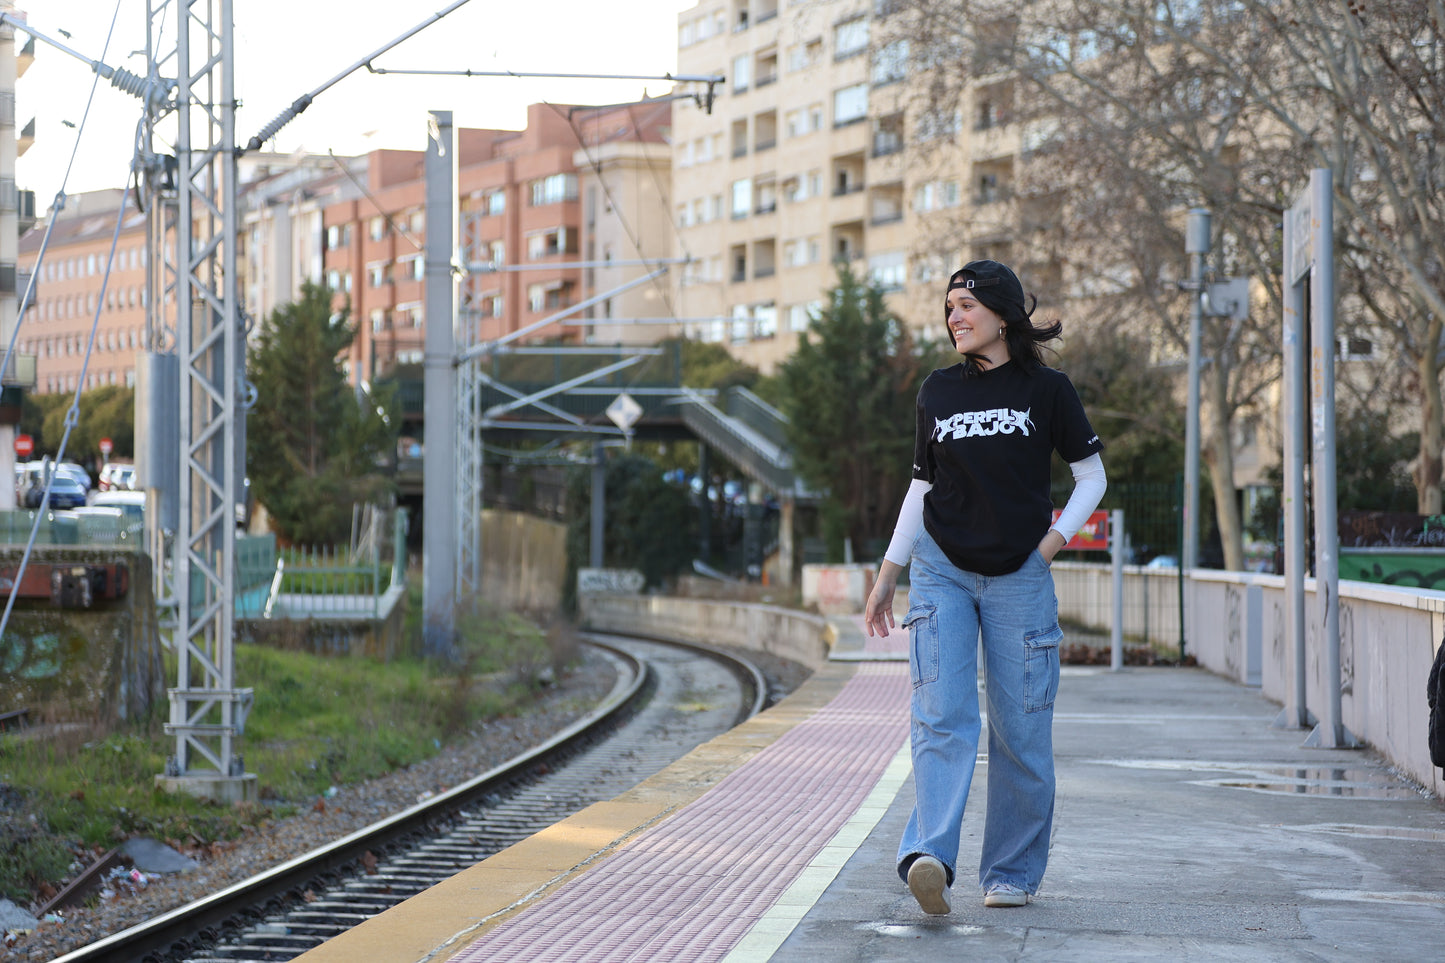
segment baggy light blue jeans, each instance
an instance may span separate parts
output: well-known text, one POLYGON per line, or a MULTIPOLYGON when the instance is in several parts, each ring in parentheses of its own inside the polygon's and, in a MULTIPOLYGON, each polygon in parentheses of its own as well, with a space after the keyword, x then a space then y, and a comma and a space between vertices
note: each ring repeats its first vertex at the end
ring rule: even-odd
POLYGON ((984 687, 988 716, 987 805, 978 882, 985 889, 1004 882, 1036 893, 1047 864, 1055 796, 1052 736, 1053 703, 1058 691, 1060 630, 1052 575, 1047 562, 1036 550, 1016 573, 990 577, 958 569, 924 531, 914 545, 910 571, 910 606, 903 623, 910 633, 911 745, 916 801, 899 847, 898 870, 904 881, 910 864, 920 855, 934 856, 945 866, 951 886, 958 857, 962 822, 974 771, 981 728, 977 667, 980 636, 984 655, 984 687))

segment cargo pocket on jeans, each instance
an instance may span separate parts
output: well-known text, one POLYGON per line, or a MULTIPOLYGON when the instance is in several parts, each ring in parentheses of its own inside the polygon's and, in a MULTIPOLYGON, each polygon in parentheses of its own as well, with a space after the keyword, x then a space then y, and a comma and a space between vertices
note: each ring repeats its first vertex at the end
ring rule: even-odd
POLYGON ((1024 711, 1033 712, 1051 708, 1056 697, 1059 680, 1059 648, 1063 634, 1061 628, 1056 624, 1048 628, 1028 633, 1024 636, 1025 654, 1024 679, 1024 711))
POLYGON ((910 632, 910 673, 914 687, 937 681, 939 669, 939 646, 936 607, 929 605, 911 606, 901 625, 910 632))

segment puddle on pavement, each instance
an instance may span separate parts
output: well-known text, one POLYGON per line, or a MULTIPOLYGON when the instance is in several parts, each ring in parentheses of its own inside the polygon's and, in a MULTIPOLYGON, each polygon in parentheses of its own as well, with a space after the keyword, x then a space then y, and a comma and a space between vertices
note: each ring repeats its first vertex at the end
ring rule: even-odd
POLYGON ((1219 778, 1192 780, 1195 784, 1218 786, 1271 794, 1319 796, 1354 799, 1411 800, 1421 798, 1413 787, 1393 779, 1385 770, 1374 767, 1265 765, 1209 761, 1167 760, 1101 760, 1104 764, 1127 768, 1188 772, 1219 772, 1228 774, 1219 778))
POLYGON ((1371 837, 1412 841, 1437 842, 1445 842, 1445 829, 1431 829, 1397 826, 1352 824, 1315 824, 1282 827, 1290 831, 1357 837, 1367 836, 1371 837))
POLYGON ((877 923, 865 924, 860 928, 888 937, 916 938, 926 935, 978 936, 984 933, 985 929, 979 926, 955 924, 949 924, 921 921, 916 923, 877 923))
POLYGON ((1302 895, 1312 899, 1357 902, 1369 902, 1434 906, 1445 906, 1445 894, 1434 892, 1376 892, 1353 890, 1305 890, 1302 895))

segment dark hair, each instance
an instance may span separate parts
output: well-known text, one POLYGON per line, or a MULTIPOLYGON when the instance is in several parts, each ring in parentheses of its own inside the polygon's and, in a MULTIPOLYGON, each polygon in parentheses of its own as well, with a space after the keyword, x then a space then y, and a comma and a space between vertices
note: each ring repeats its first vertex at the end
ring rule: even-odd
MULTIPOLYGON (((974 295, 983 305, 996 313, 1005 324, 1004 340, 1011 360, 1029 368, 1044 365, 1040 344, 1061 337, 1062 323, 1057 319, 1037 324, 1031 318, 1037 307, 1037 297, 1031 293, 1026 296, 1014 273, 1004 265, 991 261, 975 261, 965 266, 950 279, 949 291, 962 286, 974 288, 974 295), (996 291, 994 287, 984 287, 981 282, 977 288, 966 279, 975 275, 986 278, 997 277, 1002 283, 996 291), (1025 296, 1032 302, 1024 308, 1025 296)), ((971 375, 981 373, 983 356, 965 354, 964 373, 971 375)), ((947 326, 949 311, 946 301, 944 311, 946 331, 953 342, 952 329, 947 326)))

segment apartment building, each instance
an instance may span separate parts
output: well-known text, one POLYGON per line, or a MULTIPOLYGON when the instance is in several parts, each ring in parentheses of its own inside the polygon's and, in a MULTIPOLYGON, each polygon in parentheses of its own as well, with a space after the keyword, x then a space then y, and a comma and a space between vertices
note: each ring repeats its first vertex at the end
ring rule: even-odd
POLYGON ((324 275, 324 207, 360 197, 366 159, 301 153, 288 155, 250 153, 242 156, 239 173, 238 288, 244 312, 256 326, 277 308, 298 299, 304 281, 320 282, 324 275))
MULTIPOLYGON (((461 129, 457 132, 460 253, 470 269, 460 282, 459 309, 479 340, 491 340, 526 329, 526 339, 579 343, 599 336, 583 311, 548 323, 549 318, 642 272, 642 267, 583 269, 581 262, 664 258, 671 252, 666 141, 671 110, 665 103, 604 109, 535 103, 529 107, 527 127, 522 131, 461 129)), ((337 306, 348 305, 360 332, 347 362, 355 377, 368 381, 397 365, 421 363, 424 347, 425 177, 422 151, 380 150, 365 158, 365 187, 357 197, 323 207, 325 280, 335 293, 337 306)), ((659 317, 668 311, 667 298, 655 288, 600 302, 590 310, 594 320, 659 317)), ((627 325, 606 324, 607 338, 625 335, 627 325)))
MULTIPOLYGON (((109 385, 135 386, 138 353, 144 351, 147 316, 148 239, 147 218, 129 201, 116 243, 114 263, 109 260, 117 212, 126 194, 117 188, 68 196, 55 221, 18 342, 21 353, 35 355, 37 393, 67 392, 109 385), (93 325, 96 338, 87 364, 84 360, 93 325)), ((302 278, 320 278, 320 200, 347 186, 330 156, 248 154, 240 164, 238 202, 241 209, 237 269, 243 312, 256 324, 280 303, 295 299, 302 278)), ((45 234, 44 225, 28 231, 18 243, 21 275, 32 272, 45 234)))
POLYGON ((1018 131, 1008 123, 1006 81, 971 92, 964 107, 941 116, 918 97, 907 73, 909 37, 889 30, 894 0, 843 0, 834 4, 788 0, 705 0, 679 14, 679 72, 726 75, 711 112, 679 105, 673 122, 674 214, 680 228, 679 255, 696 259, 678 289, 679 315, 691 337, 728 344, 735 355, 767 371, 790 355, 835 282, 839 261, 888 292, 891 307, 912 326, 936 325, 943 281, 964 257, 1007 255, 1002 208, 1008 205, 1018 131), (981 225, 964 237, 956 228, 959 222, 981 225), (959 217, 972 206, 979 216, 959 217))
MULTIPOLYGON (((55 215, 48 248, 35 280, 34 298, 24 317, 18 339, 19 351, 36 356, 36 393, 45 394, 114 385, 135 386, 137 353, 143 350, 146 321, 147 217, 129 207, 115 242, 115 258, 107 276, 117 212, 125 193, 117 188, 68 196, 65 208, 55 215), (96 333, 88 362, 86 356, 93 326, 96 333)), ((19 259, 22 272, 34 272, 45 230, 40 225, 19 240, 19 259)))

